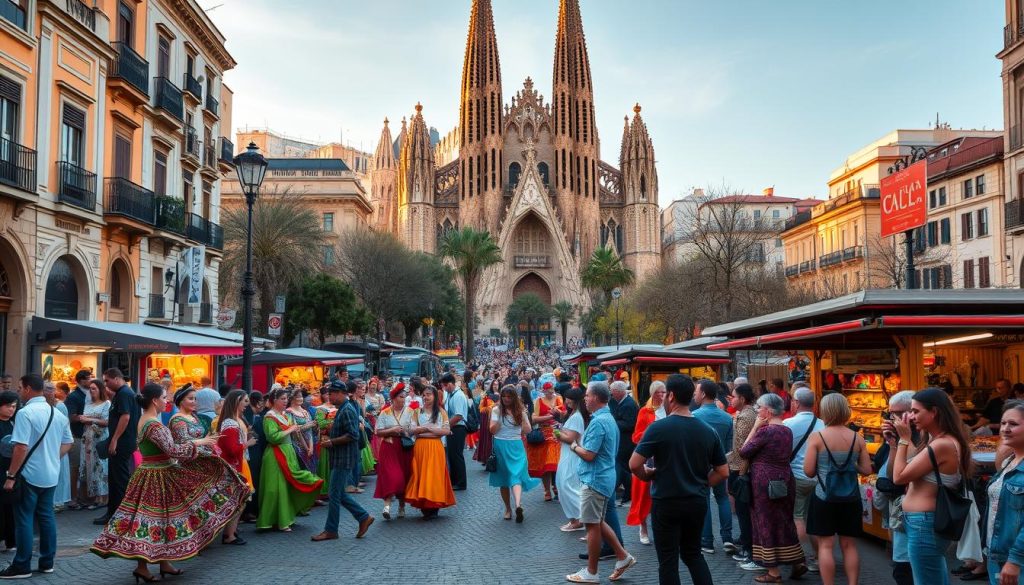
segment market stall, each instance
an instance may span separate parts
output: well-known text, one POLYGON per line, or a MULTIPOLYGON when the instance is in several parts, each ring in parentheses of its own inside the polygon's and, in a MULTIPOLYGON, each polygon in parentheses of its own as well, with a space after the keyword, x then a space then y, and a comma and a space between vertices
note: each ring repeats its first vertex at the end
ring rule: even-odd
MULTIPOLYGON (((344 354, 307 348, 290 348, 256 353, 253 357, 253 390, 267 392, 275 382, 284 385, 293 384, 313 390, 318 389, 329 376, 329 368, 336 366, 349 366, 364 363, 364 354, 344 354)), ((238 358, 226 362, 226 380, 236 386, 241 382, 242 360, 238 358)))
MULTIPOLYGON (((730 340, 710 345, 708 349, 723 350, 759 349, 806 354, 811 360, 807 379, 819 396, 829 392, 844 392, 854 413, 852 422, 862 433, 872 454, 881 446, 881 420, 891 395, 901 390, 919 390, 934 384, 944 387, 965 410, 968 417, 975 406, 981 406, 999 377, 1021 381, 1024 351, 1024 291, 1001 289, 970 290, 869 290, 752 319, 711 327, 704 331, 708 334, 729 336, 730 340)), ((888 538, 870 504, 865 506, 865 531, 883 538, 888 538)), ((869 498, 873 489, 873 478, 865 480, 864 497, 869 498)))
POLYGON ((645 404, 649 397, 649 389, 652 382, 665 380, 669 375, 679 373, 688 375, 694 379, 707 378, 718 381, 719 377, 719 368, 730 363, 729 352, 685 349, 669 349, 659 346, 630 346, 630 347, 600 355, 596 358, 600 365, 615 369, 616 373, 626 371, 633 396, 638 404, 645 404))
POLYGON ((589 380, 593 370, 596 370, 600 365, 598 357, 606 353, 638 348, 658 349, 664 346, 657 344, 646 344, 630 345, 624 344, 620 345, 599 346, 583 348, 576 353, 561 356, 561 361, 571 364, 576 366, 580 384, 585 385, 589 380))

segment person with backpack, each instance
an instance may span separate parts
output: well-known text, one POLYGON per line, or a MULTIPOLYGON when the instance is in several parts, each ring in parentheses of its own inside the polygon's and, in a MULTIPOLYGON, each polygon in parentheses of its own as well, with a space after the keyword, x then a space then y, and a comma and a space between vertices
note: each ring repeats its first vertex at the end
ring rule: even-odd
POLYGON ((786 564, 792 566, 790 578, 798 579, 808 572, 805 554, 798 538, 793 516, 795 503, 795 483, 790 463, 793 440, 793 432, 783 424, 782 415, 785 411, 783 399, 776 394, 764 393, 756 402, 757 417, 753 427, 738 454, 750 462, 752 505, 752 560, 739 566, 748 571, 768 571, 754 578, 757 583, 782 583, 780 566, 786 564))
POLYGON ((871 462, 862 435, 846 427, 852 415, 847 398, 839 393, 825 395, 821 402, 820 415, 826 426, 824 430, 812 434, 808 441, 804 462, 804 473, 809 478, 815 478, 818 484, 809 504, 807 518, 807 534, 818 537, 818 562, 822 583, 832 585, 835 581, 835 560, 833 552, 835 538, 838 534, 843 557, 843 565, 849 584, 857 584, 859 576, 859 558, 856 541, 862 534, 862 508, 858 475, 869 475, 872 471, 871 462))

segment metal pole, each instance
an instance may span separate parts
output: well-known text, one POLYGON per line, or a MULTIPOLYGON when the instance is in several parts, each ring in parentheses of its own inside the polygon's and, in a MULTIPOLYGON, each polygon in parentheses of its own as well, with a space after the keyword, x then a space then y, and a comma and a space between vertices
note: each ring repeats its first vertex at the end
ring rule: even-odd
POLYGON ((616 347, 618 350, 620 343, 620 329, 619 310, 619 306, 620 302, 619 299, 616 299, 616 347))
POLYGON ((252 391, 253 326, 252 319, 252 304, 255 293, 254 289, 252 268, 253 210, 256 193, 246 193, 246 199, 248 216, 247 220, 246 263, 242 291, 244 316, 243 323, 243 353, 242 376, 242 389, 248 392, 252 391))
POLYGON ((904 231, 905 239, 906 270, 905 279, 905 289, 912 290, 917 288, 915 269, 914 257, 913 230, 904 231))

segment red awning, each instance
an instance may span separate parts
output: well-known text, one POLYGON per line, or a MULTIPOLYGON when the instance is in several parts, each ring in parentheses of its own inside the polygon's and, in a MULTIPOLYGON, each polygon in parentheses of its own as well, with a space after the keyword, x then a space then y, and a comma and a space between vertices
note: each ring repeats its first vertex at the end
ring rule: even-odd
POLYGON ((319 362, 324 366, 339 366, 343 365, 346 366, 358 364, 363 362, 364 360, 360 358, 353 358, 352 359, 324 360, 319 362))
POLYGON ((717 365, 730 363, 729 358, 674 358, 650 356, 641 356, 634 358, 634 361, 641 363, 660 363, 673 364, 696 365, 717 365))
POLYGON ((614 366, 628 364, 630 360, 626 358, 617 359, 601 362, 601 366, 614 366))
POLYGON ((839 323, 776 333, 755 337, 751 337, 715 344, 709 345, 708 350, 736 349, 754 347, 769 343, 800 341, 837 334, 863 330, 873 325, 871 319, 858 319, 839 323))
POLYGON ((211 355, 234 356, 239 356, 243 354, 243 348, 240 346, 233 347, 217 346, 180 346, 179 350, 181 355, 211 355))
POLYGON ((965 315, 945 316, 917 315, 915 316, 884 316, 877 319, 878 326, 884 328, 946 328, 969 327, 1000 328, 1024 328, 1024 315, 1007 315, 1003 316, 991 315, 965 315))

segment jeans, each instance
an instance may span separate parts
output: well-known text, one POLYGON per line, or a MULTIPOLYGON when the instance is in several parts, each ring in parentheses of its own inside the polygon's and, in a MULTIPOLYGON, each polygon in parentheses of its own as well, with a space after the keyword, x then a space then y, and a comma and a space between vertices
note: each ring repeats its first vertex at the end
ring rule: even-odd
POLYGON ((330 482, 328 511, 324 527, 324 532, 337 533, 340 520, 340 507, 345 507, 359 523, 363 522, 369 515, 365 510, 346 490, 346 478, 351 477, 352 469, 332 468, 330 482))
POLYGON ((111 517, 120 505, 124 497, 131 475, 131 463, 133 454, 131 450, 125 453, 118 449, 118 454, 108 457, 108 502, 106 516, 111 517))
POLYGON ((38 522, 40 533, 39 543, 40 553, 38 564, 40 570, 53 567, 55 554, 57 549, 57 527, 54 510, 54 496, 56 487, 40 488, 25 482, 21 500, 16 504, 15 515, 16 528, 15 530, 17 549, 12 566, 21 571, 31 570, 32 553, 34 541, 34 523, 38 522))
MULTIPOLYGON (((735 509, 740 531, 739 545, 743 552, 749 554, 752 549, 752 525, 750 504, 741 502, 737 500, 735 509)), ((730 484, 738 478, 739 473, 735 471, 730 471, 729 480, 730 484)))
POLYGON ((904 526, 907 531, 909 556, 915 585, 950 585, 948 566, 944 554, 949 545, 949 541, 936 535, 934 531, 934 512, 904 512, 904 526))
POLYGON ((452 433, 448 436, 445 448, 451 482, 453 489, 465 489, 467 485, 466 465, 464 455, 465 444, 467 432, 466 427, 462 425, 451 426, 452 433))
MULTIPOLYGON (((621 501, 627 501, 631 500, 631 494, 632 480, 633 476, 628 467, 628 462, 632 453, 632 449, 628 454, 617 456, 616 461, 616 490, 620 485, 624 489, 621 501)), ((613 500, 615 499, 613 491, 613 500)))
MULTIPOLYGON (((987 560, 987 568, 990 585, 998 585, 999 581, 996 577, 996 573, 1000 573, 1004 563, 997 563, 991 560, 987 560)), ((1024 572, 1018 579, 1019 585, 1024 585, 1024 572)))
MULTIPOLYGON (((341 476, 344 482, 347 486, 358 487, 362 476, 362 461, 361 456, 357 456, 355 464, 352 469, 346 470, 346 474, 341 476)), ((333 469, 332 471, 332 479, 333 477, 333 469)))
POLYGON ((720 535, 723 542, 732 542, 732 518, 730 502, 728 496, 726 482, 722 482, 710 488, 706 503, 707 513, 705 514, 701 539, 701 547, 713 548, 712 515, 711 511, 710 500, 713 495, 717 505, 720 523, 720 535))
MULTIPOLYGON (((699 497, 654 499, 652 503, 652 528, 658 561, 659 584, 675 585, 680 583, 678 560, 681 558, 686 565, 692 581, 695 585, 712 585, 712 576, 700 549, 701 527, 704 523, 704 518, 710 516, 707 499, 699 497)), ((731 521, 731 516, 725 517, 731 521)))

